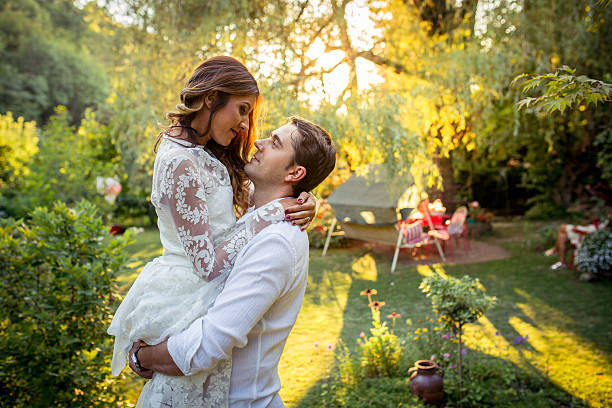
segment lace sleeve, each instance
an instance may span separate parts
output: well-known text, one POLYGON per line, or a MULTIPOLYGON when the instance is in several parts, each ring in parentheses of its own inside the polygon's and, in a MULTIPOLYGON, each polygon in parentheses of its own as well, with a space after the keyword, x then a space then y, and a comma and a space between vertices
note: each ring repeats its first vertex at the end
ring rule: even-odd
POLYGON ((237 255, 250 238, 269 225, 273 223, 284 219, 284 209, 277 201, 261 207, 250 217, 246 221, 239 224, 232 230, 227 239, 215 247, 214 245, 206 199, 210 192, 219 185, 214 176, 214 165, 197 166, 193 159, 186 155, 178 155, 170 159, 164 167, 162 177, 162 183, 166 187, 160 189, 162 202, 167 205, 183 248, 190 259, 196 272, 206 281, 210 281, 231 269, 237 255))

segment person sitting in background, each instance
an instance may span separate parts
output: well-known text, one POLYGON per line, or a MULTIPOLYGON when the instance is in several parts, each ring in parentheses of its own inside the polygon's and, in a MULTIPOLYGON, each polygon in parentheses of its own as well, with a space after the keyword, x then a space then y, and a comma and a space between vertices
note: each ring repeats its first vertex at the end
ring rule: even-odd
POLYGON ((574 263, 575 251, 580 245, 583 238, 587 235, 607 227, 609 221, 601 222, 597 219, 588 225, 583 225, 561 224, 557 232, 555 246, 546 251, 544 255, 551 256, 558 253, 559 261, 551 265, 550 269, 555 270, 570 268, 575 269, 576 267, 574 263), (566 253, 568 242, 572 249, 572 255, 571 262, 569 265, 565 263, 566 253))

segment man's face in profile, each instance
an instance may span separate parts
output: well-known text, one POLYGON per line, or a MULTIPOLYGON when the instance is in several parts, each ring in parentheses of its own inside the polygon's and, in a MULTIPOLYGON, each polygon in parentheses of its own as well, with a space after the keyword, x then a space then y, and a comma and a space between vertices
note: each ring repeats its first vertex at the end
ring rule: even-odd
POLYGON ((255 141, 255 146, 257 150, 250 161, 245 167, 245 171, 251 180, 268 184, 282 184, 289 173, 294 159, 294 150, 292 140, 293 137, 297 137, 297 128, 294 124, 289 123, 271 132, 270 137, 255 141))

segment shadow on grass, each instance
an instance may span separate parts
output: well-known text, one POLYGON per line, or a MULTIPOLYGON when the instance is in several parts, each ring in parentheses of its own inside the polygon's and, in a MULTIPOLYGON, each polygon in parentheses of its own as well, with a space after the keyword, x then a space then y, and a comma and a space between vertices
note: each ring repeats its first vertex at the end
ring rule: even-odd
MULTIPOLYGON (((354 249, 331 251, 327 258, 321 258, 318 252, 311 251, 311 281, 314 287, 309 287, 307 294, 315 302, 319 302, 324 290, 334 285, 323 285, 326 270, 343 271, 350 280, 345 308, 337 319, 343 321, 339 337, 351 350, 355 350, 360 332, 367 332, 370 326, 370 313, 366 298, 359 295, 366 287, 379 290, 375 300, 386 301, 386 306, 382 310, 383 317, 393 312, 401 313, 402 319, 396 323, 396 332, 402 339, 428 316, 432 316, 430 301, 417 289, 424 275, 441 272, 457 277, 467 274, 479 278, 489 294, 498 297, 498 303, 478 324, 474 324, 466 334, 468 348, 487 349, 487 359, 493 359, 498 366, 504 362, 526 377, 535 388, 516 389, 514 393, 521 396, 507 401, 509 406, 585 406, 587 399, 592 406, 609 406, 612 396, 604 391, 612 385, 610 360, 612 321, 608 311, 612 300, 611 282, 587 283, 579 282, 574 271, 549 271, 550 258, 521 249, 520 242, 509 242, 503 245, 514 256, 504 260, 473 264, 420 267, 401 267, 395 275, 388 275, 389 262, 354 249), (360 261, 368 257, 376 260, 369 265, 370 271, 360 270, 360 261), (495 350, 494 343, 500 343, 507 351, 495 350), (409 319, 416 325, 409 329, 405 319, 409 319), (513 347, 520 338, 521 344, 513 347)), ((390 389, 379 387, 380 399, 370 398, 365 390, 359 391, 365 397, 346 406, 396 406, 401 402, 406 406, 411 398, 404 378, 395 379, 390 389), (402 401, 396 399, 402 395, 406 396, 402 401)), ((332 404, 329 395, 333 393, 334 384, 324 374, 295 405, 301 407, 340 406, 332 404)), ((413 361, 431 356, 412 356, 413 361)), ((493 381, 486 386, 496 386, 493 381)))

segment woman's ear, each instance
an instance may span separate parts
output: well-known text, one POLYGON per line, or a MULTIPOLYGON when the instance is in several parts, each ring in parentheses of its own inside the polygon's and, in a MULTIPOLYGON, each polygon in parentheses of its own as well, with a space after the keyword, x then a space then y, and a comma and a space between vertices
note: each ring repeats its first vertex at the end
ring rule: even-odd
POLYGON ((204 103, 207 108, 207 109, 211 109, 217 97, 217 93, 218 92, 214 91, 206 95, 204 99, 204 103))

